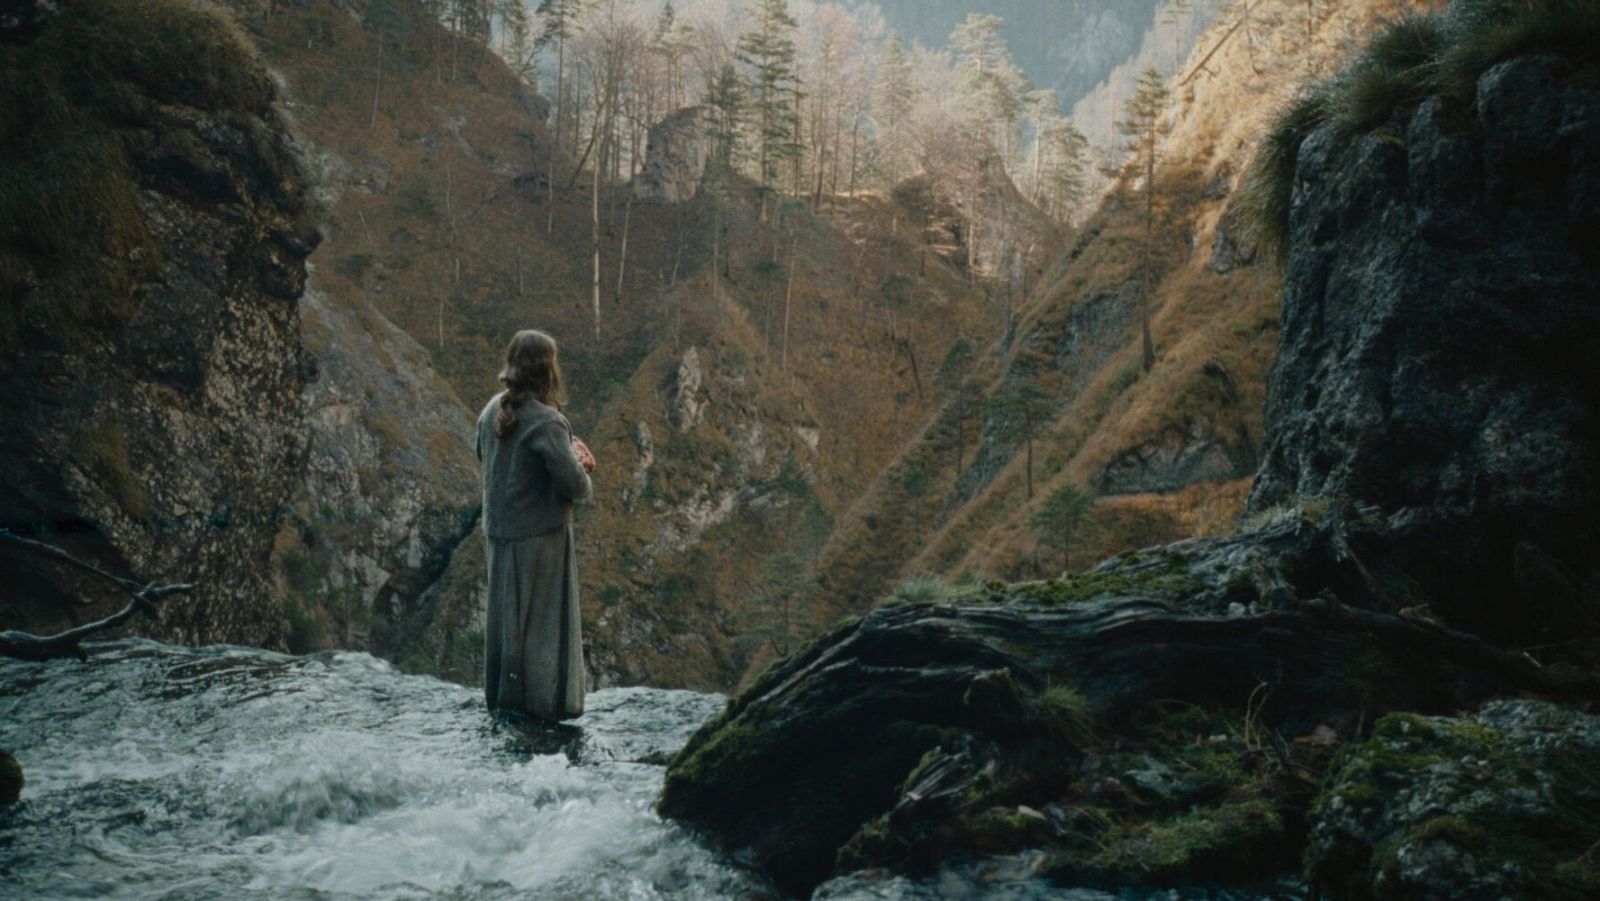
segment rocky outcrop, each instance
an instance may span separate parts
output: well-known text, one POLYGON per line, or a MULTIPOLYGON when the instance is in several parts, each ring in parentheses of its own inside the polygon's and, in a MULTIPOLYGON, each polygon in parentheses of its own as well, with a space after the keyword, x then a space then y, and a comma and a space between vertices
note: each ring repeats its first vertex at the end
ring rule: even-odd
POLYGON ((1259 253, 1258 241, 1250 234, 1243 208, 1238 206, 1230 206, 1220 218, 1215 229, 1208 266, 1211 271, 1222 276, 1242 268, 1254 265, 1259 253))
POLYGON ((597 431, 595 449, 606 465, 597 472, 594 501, 579 508, 580 565, 587 573, 584 598, 587 659, 596 685, 640 683, 711 688, 733 685, 767 643, 789 644, 799 629, 799 614, 779 604, 780 593, 802 590, 794 571, 826 534, 827 514, 812 485, 818 480, 820 427, 799 394, 789 389, 760 355, 757 334, 736 335, 683 348, 662 347, 641 368, 640 381, 657 395, 650 403, 619 405, 609 435, 597 431))
POLYGON ((1600 339, 1600 257, 1591 252, 1600 234, 1600 92, 1567 85, 1556 59, 1524 58, 1500 64, 1482 76, 1468 108, 1428 99, 1407 118, 1350 144, 1328 127, 1313 132, 1301 147, 1291 218, 1280 349, 1269 380, 1265 455, 1248 508, 1253 512, 1307 497, 1351 497, 1383 507, 1427 597, 1445 620, 1505 639, 1529 640, 1600 632, 1600 484, 1594 461, 1600 458, 1600 359, 1591 350, 1600 339))
POLYGON ((634 181, 633 190, 639 199, 677 203, 691 200, 697 193, 712 151, 716 127, 715 111, 708 107, 693 106, 676 111, 651 127, 648 132, 645 160, 641 171, 634 181))
POLYGON ((1321 517, 1287 516, 1250 535, 1187 542, 1113 561, 1074 579, 972 589, 951 603, 883 606, 775 665, 693 738, 670 766, 659 807, 732 847, 748 847, 788 890, 803 892, 836 872, 879 866, 916 872, 953 853, 1043 851, 1048 869, 1075 884, 1260 877, 1293 868, 1310 786, 1301 769, 1326 763, 1317 756, 1376 710, 1451 711, 1512 689, 1600 699, 1600 679, 1564 676, 1430 623, 1361 610, 1347 601, 1407 588, 1396 562, 1371 548, 1379 527, 1353 511, 1321 517), (1154 823, 1167 831, 1158 847, 1145 835, 1154 823), (1199 744, 1209 761, 1184 758, 1189 744, 1199 744))
MULTIPOLYGON (((282 646, 286 626, 264 573, 284 504, 306 457, 307 435, 301 416, 303 386, 310 373, 301 348, 297 302, 305 281, 305 259, 318 242, 300 163, 272 107, 273 88, 252 54, 220 19, 185 4, 158 4, 131 14, 118 4, 94 3, 45 21, 5 52, 34 74, 55 65, 60 83, 82 87, 73 116, 96 117, 82 133, 58 129, 63 119, 36 117, 5 138, 8 175, 46 158, 58 193, 96 184, 68 214, 89 217, 86 232, 62 236, 47 219, 0 231, 8 328, 0 373, 0 501, 8 526, 48 538, 116 572, 196 584, 193 597, 172 600, 154 631, 167 640, 282 646), (60 40, 106 64, 91 81, 51 46, 60 40), (169 69, 155 67, 139 48, 153 22, 161 27, 169 69), (80 260, 70 243, 92 246, 105 235, 127 236, 122 252, 80 260), (78 162, 85 134, 113 136, 88 169, 78 162), (66 250, 37 253, 58 239, 66 250)), ((0 563, 5 623, 44 629, 98 613, 96 588, 48 564, 8 552, 0 563)), ((50 204, 45 195, 18 202, 50 204)))
POLYGON ((1310 875, 1334 897, 1463 899, 1478 898, 1586 898, 1600 888, 1600 861, 1595 860, 1594 841, 1600 830, 1600 717, 1541 702, 1508 700, 1491 702, 1471 717, 1428 717, 1396 713, 1378 720, 1368 741, 1343 749, 1312 812, 1307 858, 1310 875))
POLYGON ((323 647, 362 647, 423 670, 432 656, 413 648, 439 612, 423 602, 464 540, 476 540, 479 484, 473 449, 473 415, 431 366, 427 351, 358 297, 333 302, 314 289, 307 290, 302 307, 306 342, 317 362, 317 377, 306 389, 304 415, 312 436, 307 464, 276 550, 276 570, 295 625, 297 651, 323 647))
POLYGON ((1248 435, 1242 431, 1232 436, 1221 435, 1215 423, 1205 418, 1195 418, 1186 425, 1169 427, 1150 440, 1115 455, 1093 479, 1095 490, 1102 495, 1174 491, 1197 482, 1246 477, 1252 472, 1254 463, 1248 435))

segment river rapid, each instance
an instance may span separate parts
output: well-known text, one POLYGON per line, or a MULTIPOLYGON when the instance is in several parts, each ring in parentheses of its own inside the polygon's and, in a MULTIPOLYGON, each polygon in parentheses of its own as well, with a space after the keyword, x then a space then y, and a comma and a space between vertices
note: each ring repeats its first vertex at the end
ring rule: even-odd
MULTIPOLYGON (((130 639, 92 645, 89 661, 0 662, 0 744, 26 768, 24 800, 0 809, 0 885, 6 898, 332 899, 730 899, 782 897, 759 875, 698 843, 692 834, 653 812, 667 758, 726 701, 721 695, 639 688, 606 689, 589 694, 586 715, 559 729, 489 717, 477 690, 405 673, 368 654, 339 652, 296 657, 237 647, 182 648, 130 639)), ((818 897, 904 899, 963 897, 1106 899, 1112 894, 1057 887, 1026 876, 1017 872, 954 868, 927 883, 856 876, 823 885, 818 897)))

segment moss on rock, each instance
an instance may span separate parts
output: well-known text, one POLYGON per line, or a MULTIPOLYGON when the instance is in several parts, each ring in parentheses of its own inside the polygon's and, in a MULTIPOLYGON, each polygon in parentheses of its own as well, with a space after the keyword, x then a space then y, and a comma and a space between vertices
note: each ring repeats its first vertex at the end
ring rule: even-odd
POLYGON ((1592 897, 1597 875, 1595 851, 1600 821, 1600 718, 1535 701, 1496 701, 1471 718, 1428 717, 1396 712, 1379 719, 1369 740, 1343 749, 1311 813, 1311 836, 1305 862, 1306 877, 1332 896, 1361 898, 1592 897))

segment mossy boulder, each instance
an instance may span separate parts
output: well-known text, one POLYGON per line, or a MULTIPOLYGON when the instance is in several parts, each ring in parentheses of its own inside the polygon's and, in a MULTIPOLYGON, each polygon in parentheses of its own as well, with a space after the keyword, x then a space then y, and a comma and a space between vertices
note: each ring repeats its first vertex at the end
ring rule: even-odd
POLYGON ((1305 875, 1328 896, 1338 898, 1593 898, 1600 888, 1600 717, 1535 700, 1492 701, 1471 718, 1429 717, 1397 713, 1379 719, 1369 740, 1343 749, 1313 809, 1305 875))

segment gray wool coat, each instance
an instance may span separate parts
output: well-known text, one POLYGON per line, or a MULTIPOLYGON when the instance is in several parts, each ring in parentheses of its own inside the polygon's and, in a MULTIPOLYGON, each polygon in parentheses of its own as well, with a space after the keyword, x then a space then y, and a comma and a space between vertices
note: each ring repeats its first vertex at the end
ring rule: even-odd
POLYGON ((590 495, 591 482, 571 447, 571 426, 559 411, 533 400, 523 406, 513 431, 502 439, 493 434, 501 395, 487 405, 478 420, 478 454, 483 466, 483 506, 489 593, 484 632, 485 694, 488 708, 510 710, 545 719, 567 719, 583 713, 587 683, 581 643, 581 611, 570 517, 573 503, 590 495))
POLYGON ((589 497, 592 484, 571 446, 572 426, 560 411, 531 399, 522 406, 515 429, 504 438, 495 437, 494 426, 504 394, 494 396, 480 413, 477 424, 477 454, 482 464, 484 534, 492 538, 524 538, 549 532, 570 521, 573 502, 589 497))

